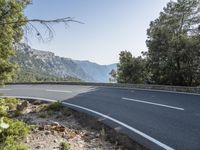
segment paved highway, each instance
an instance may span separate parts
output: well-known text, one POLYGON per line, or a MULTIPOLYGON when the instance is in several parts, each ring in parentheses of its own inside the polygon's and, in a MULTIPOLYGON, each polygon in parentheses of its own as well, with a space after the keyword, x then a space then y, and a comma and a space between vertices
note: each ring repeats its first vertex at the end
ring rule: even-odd
POLYGON ((88 113, 97 117, 103 118, 104 122, 114 127, 119 129, 140 143, 151 149, 164 149, 171 150, 175 149, 184 150, 200 150, 200 94, 195 94, 177 93, 173 92, 136 89, 131 89, 104 87, 70 85, 7 85, 7 86, 0 88, 0 93, 4 93, 5 96, 25 97, 38 98, 44 100, 61 100, 65 105, 88 113))

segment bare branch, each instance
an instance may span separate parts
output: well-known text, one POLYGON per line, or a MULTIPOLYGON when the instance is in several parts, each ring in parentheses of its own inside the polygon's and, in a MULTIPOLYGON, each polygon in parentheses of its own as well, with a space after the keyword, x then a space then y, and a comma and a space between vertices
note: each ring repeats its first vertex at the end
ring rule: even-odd
POLYGON ((54 23, 52 24, 59 23, 63 23, 65 24, 70 22, 74 22, 82 24, 83 24, 85 23, 72 19, 74 18, 68 17, 64 17, 66 18, 62 18, 50 20, 36 19, 19 20, 18 21, 10 22, 0 22, 0 25, 13 24, 22 24, 31 22, 42 23, 40 24, 50 23, 54 23))
POLYGON ((51 41, 49 40, 53 39, 54 35, 53 25, 57 24, 62 23, 65 25, 63 26, 68 26, 68 23, 73 22, 83 24, 85 23, 78 21, 71 17, 64 17, 66 18, 61 18, 49 20, 37 19, 33 19, 21 20, 10 22, 1 22, 0 20, 0 26, 9 25, 18 25, 18 26, 26 24, 24 29, 25 35, 24 39, 28 41, 28 36, 33 34, 34 33, 38 39, 39 40, 44 42, 45 41, 51 41), (44 32, 45 34, 43 35, 41 31, 37 28, 35 24, 38 24, 42 26, 42 29, 43 27, 45 31, 44 32), (47 37, 45 39, 44 37, 47 33, 47 37))

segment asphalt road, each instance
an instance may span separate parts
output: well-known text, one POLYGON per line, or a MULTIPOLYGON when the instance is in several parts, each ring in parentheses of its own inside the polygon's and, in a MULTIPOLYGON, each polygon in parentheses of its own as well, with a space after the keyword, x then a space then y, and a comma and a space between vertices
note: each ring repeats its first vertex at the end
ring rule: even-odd
POLYGON ((200 94, 192 94, 155 91, 149 90, 130 89, 103 87, 85 86, 71 85, 7 85, 7 86, 0 88, 0 93, 4 93, 5 96, 27 97, 38 98, 45 100, 62 100, 65 105, 83 111, 100 118, 106 123, 118 129, 127 134, 135 140, 150 149, 164 149, 195 150, 200 150, 200 94))

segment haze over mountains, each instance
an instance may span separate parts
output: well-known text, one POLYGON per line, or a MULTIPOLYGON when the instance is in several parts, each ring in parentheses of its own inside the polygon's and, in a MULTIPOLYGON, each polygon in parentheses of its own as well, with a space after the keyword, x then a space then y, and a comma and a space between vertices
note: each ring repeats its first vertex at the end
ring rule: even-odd
POLYGON ((21 72, 22 70, 23 74, 27 74, 27 72, 37 73, 38 75, 42 75, 43 77, 48 76, 50 76, 60 78, 72 77, 80 79, 84 81, 95 82, 109 82, 110 73, 112 69, 116 69, 116 64, 106 65, 100 65, 89 61, 85 61, 73 60, 69 58, 60 57, 51 52, 33 49, 29 46, 26 44, 22 43, 17 45, 16 46, 16 55, 12 60, 12 61, 18 63, 21 68, 21 72))

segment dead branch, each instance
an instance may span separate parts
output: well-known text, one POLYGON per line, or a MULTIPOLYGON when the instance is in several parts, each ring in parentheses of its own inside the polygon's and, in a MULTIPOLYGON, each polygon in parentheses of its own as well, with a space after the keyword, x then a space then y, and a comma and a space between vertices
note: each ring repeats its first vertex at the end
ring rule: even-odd
POLYGON ((28 42, 28 36, 31 35, 35 34, 37 39, 43 42, 47 40, 47 41, 51 40, 54 36, 54 34, 53 25, 61 23, 65 25, 66 26, 68 26, 69 23, 72 22, 83 24, 83 22, 78 21, 71 17, 64 17, 66 18, 61 18, 49 20, 37 19, 33 19, 21 20, 10 22, 0 22, 0 26, 9 25, 14 25, 12 24, 19 26, 23 26, 21 25, 27 24, 24 27, 25 38, 28 42), (42 32, 36 27, 36 23, 37 24, 41 25, 45 32, 44 33, 46 34, 42 34, 42 32), (47 33, 47 37, 46 38, 44 37, 47 33))

